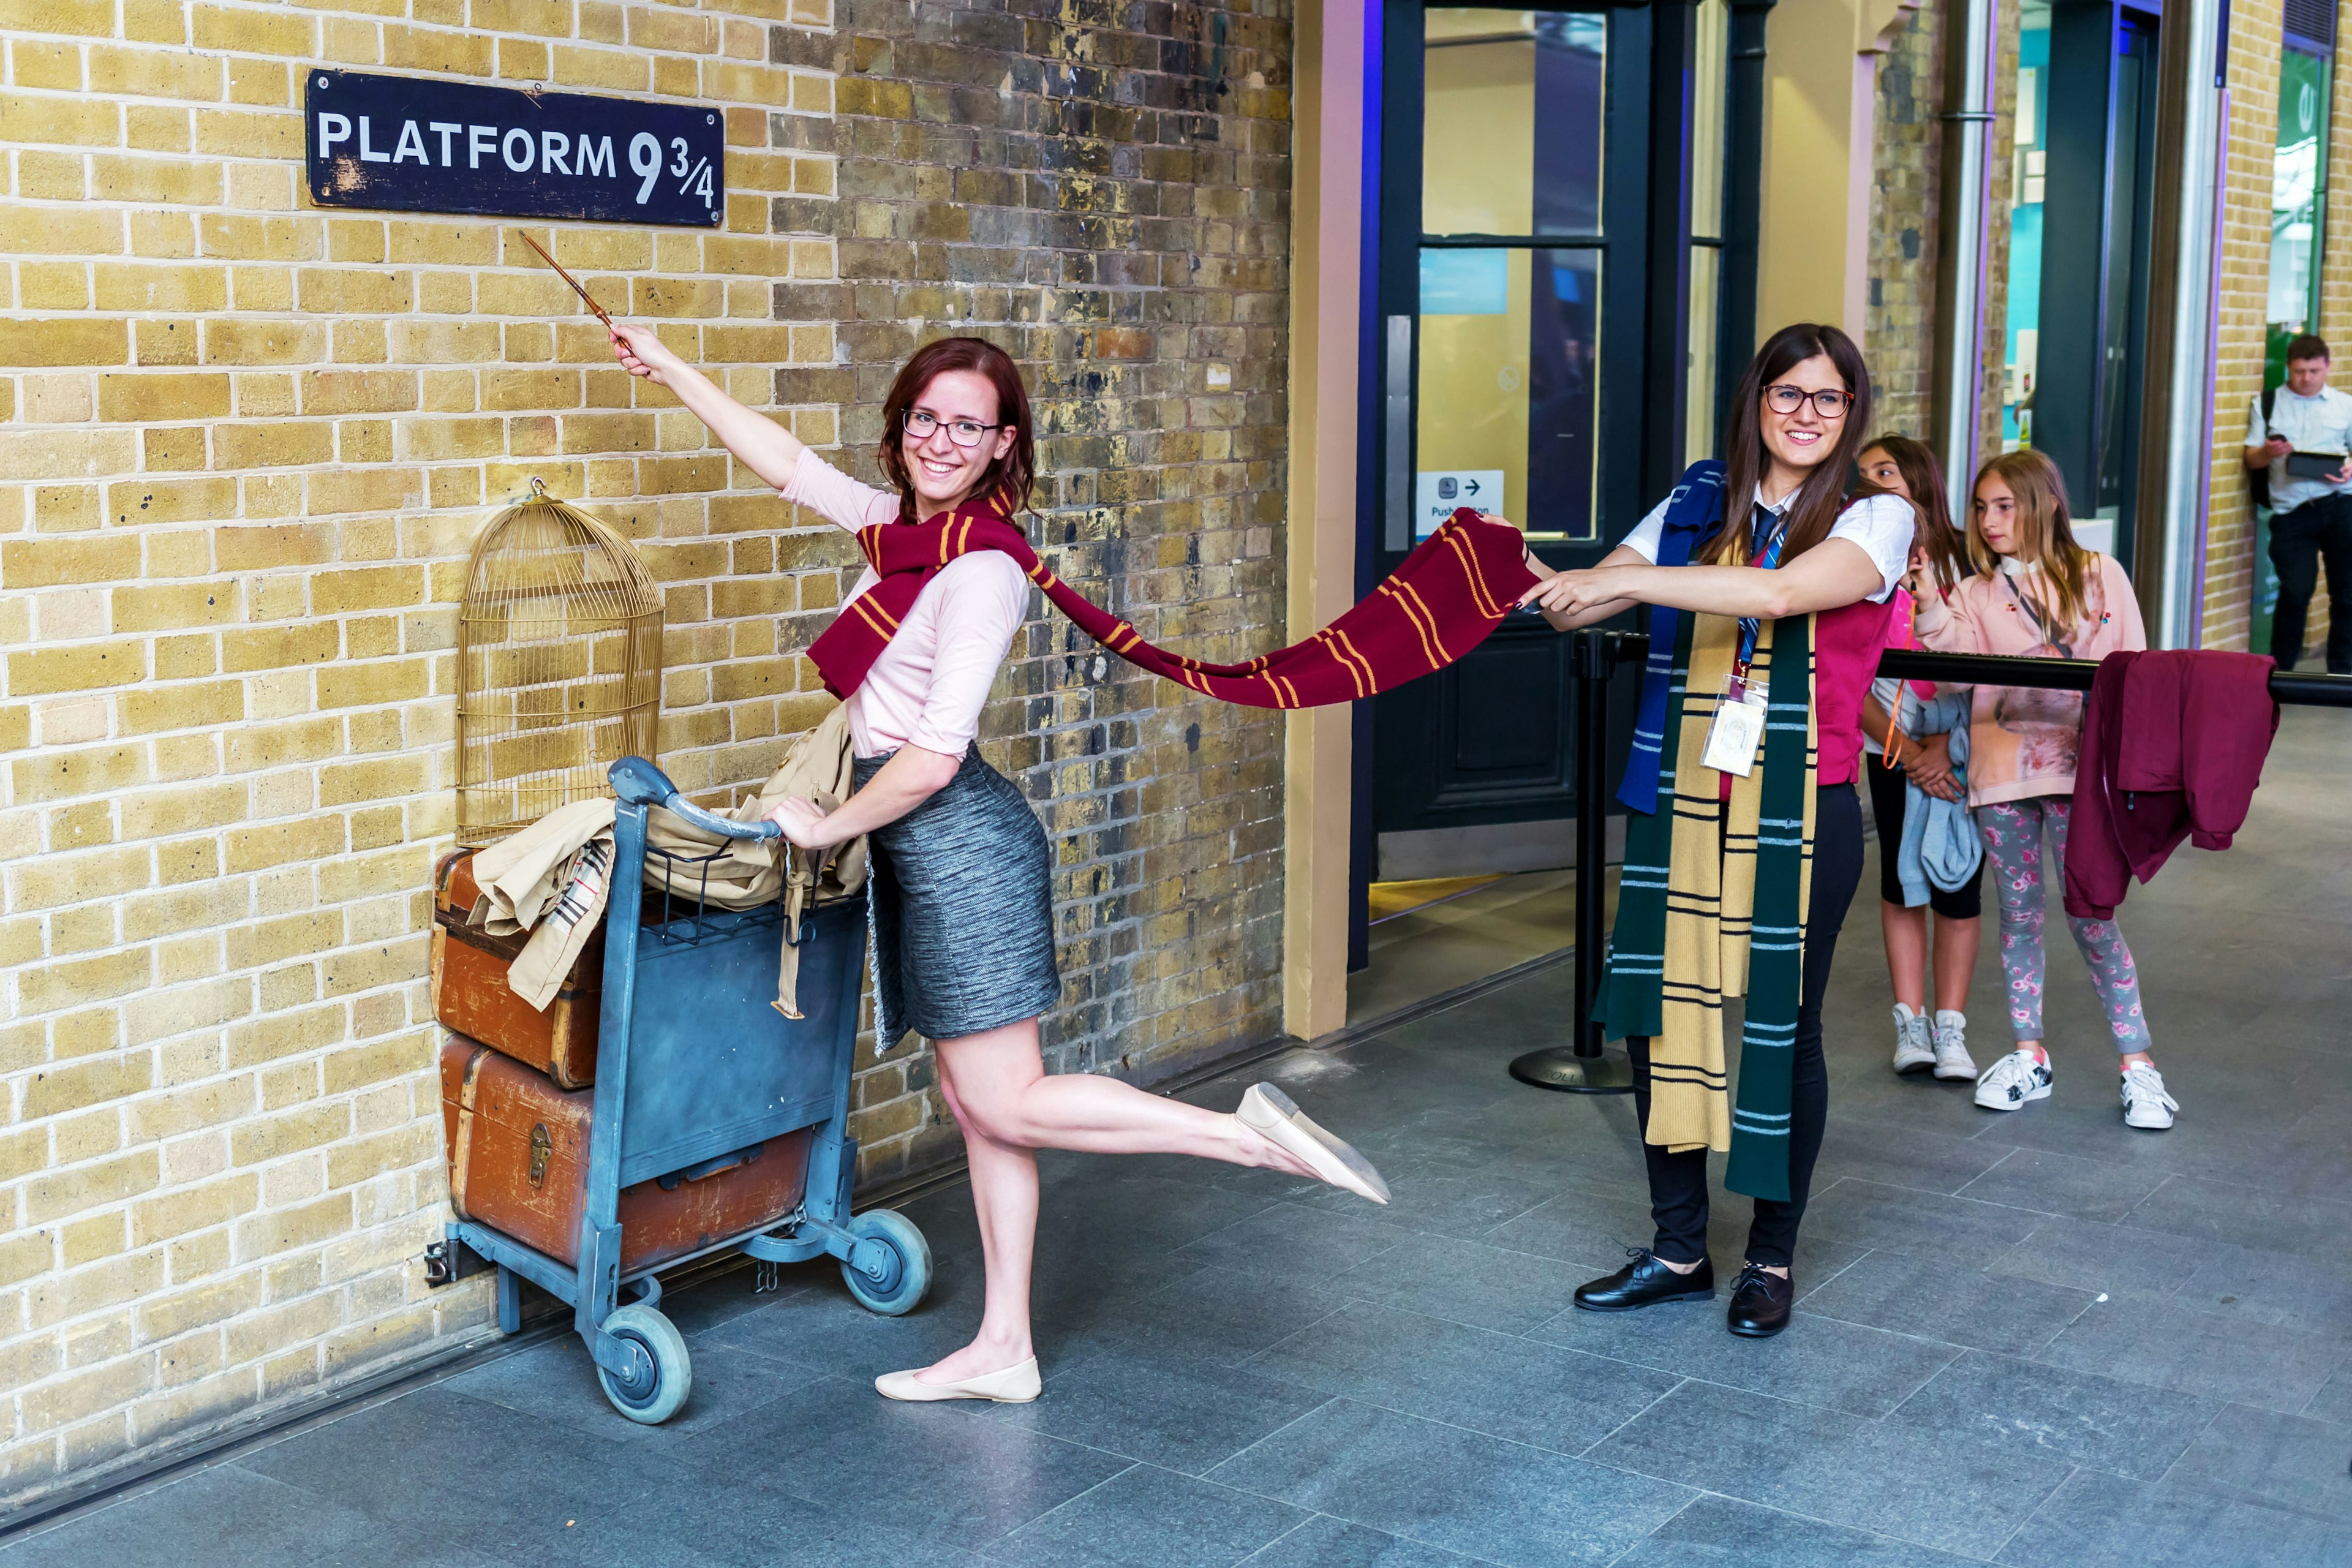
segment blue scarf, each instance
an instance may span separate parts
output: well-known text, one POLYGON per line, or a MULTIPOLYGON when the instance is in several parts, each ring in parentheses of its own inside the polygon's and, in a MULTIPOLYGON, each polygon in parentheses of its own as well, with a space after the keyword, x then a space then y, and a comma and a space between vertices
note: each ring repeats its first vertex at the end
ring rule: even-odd
MULTIPOLYGON (((1668 698, 1681 611, 1655 605, 1650 608, 1649 646, 1631 755, 1617 797, 1631 811, 1648 816, 1656 810, 1668 698)), ((1676 567, 1687 563, 1696 546, 1714 533, 1723 520, 1724 463, 1709 458, 1691 465, 1667 501, 1655 564, 1676 567)))

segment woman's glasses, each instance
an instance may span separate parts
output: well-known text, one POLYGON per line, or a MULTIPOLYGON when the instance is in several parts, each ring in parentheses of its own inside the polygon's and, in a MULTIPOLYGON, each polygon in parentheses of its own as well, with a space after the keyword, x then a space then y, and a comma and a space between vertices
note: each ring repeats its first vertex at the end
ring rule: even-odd
POLYGON ((1000 424, 984 424, 968 419, 940 420, 928 410, 909 409, 903 414, 903 427, 907 437, 916 442, 927 441, 943 424, 951 442, 959 447, 969 448, 977 447, 986 434, 1003 427, 1000 424))
POLYGON ((1786 416, 1796 414, 1809 397, 1820 416, 1825 419, 1838 419, 1843 416, 1854 400, 1852 395, 1843 390, 1822 389, 1810 392, 1792 384, 1777 384, 1765 388, 1764 395, 1766 404, 1776 414, 1786 416))

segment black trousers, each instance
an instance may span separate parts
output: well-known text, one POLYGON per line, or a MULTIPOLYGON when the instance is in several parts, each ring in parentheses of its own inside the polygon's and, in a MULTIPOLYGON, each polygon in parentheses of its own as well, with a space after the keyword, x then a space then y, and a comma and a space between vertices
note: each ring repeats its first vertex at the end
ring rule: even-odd
POLYGON ((2309 606, 2317 586, 2323 558, 2330 602, 2330 626, 2326 647, 2326 668, 2331 674, 2352 674, 2352 494, 2333 494, 2314 499, 2272 518, 2269 552, 2280 581, 2270 652, 2282 670, 2293 668, 2304 648, 2309 606))
MULTIPOLYGON (((1789 1268, 1827 1120, 1827 1079, 1822 1047, 1822 1007, 1843 919, 1860 882, 1863 855, 1861 808, 1855 788, 1851 784, 1822 787, 1817 791, 1815 842, 1800 1005, 1794 1039, 1790 1155, 1790 1202, 1755 1199, 1746 1261, 1789 1268)), ((1675 1263, 1695 1263, 1706 1258, 1709 1200, 1706 1150, 1675 1152, 1643 1142, 1655 1231, 1653 1249, 1658 1257, 1675 1263)), ((1648 1039, 1629 1038, 1637 1115, 1646 1130, 1650 1103, 1648 1039)))

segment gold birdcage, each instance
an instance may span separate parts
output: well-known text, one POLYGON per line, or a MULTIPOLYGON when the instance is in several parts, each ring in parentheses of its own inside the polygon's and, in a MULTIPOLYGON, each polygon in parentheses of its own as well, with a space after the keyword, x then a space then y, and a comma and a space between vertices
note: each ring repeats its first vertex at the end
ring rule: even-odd
POLYGON ((457 843, 486 847, 565 804, 605 793, 609 764, 630 754, 656 761, 664 605, 659 589, 630 543, 608 526, 555 498, 534 477, 530 497, 494 518, 472 550, 459 617, 457 843))

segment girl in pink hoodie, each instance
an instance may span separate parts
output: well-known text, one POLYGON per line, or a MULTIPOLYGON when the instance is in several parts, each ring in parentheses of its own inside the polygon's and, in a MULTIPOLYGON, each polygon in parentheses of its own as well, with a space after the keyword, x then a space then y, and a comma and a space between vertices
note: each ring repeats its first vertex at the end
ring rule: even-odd
MULTIPOLYGON (((2081 548, 2073 536, 2063 479, 2048 457, 2026 449, 1995 458, 1979 469, 1966 544, 1972 572, 1945 594, 1928 590, 1920 600, 1915 628, 1927 646, 1944 651, 2099 660, 2109 652, 2146 648, 2144 626, 2128 577, 2113 557, 2081 548)), ((2043 843, 2062 867, 2083 723, 2084 696, 2074 692, 1982 686, 1974 689, 1969 773, 1969 801, 1991 865, 2000 902, 2001 959, 2017 1047, 1979 1074, 1975 1102, 1989 1110, 2011 1110, 2051 1093, 2053 1075, 2041 1027, 2044 952, 2043 843)), ((2126 1124, 2148 1131, 2168 1128, 2178 1109, 2155 1068, 2132 955, 2115 922, 2068 918, 2070 931, 2089 968, 2121 1058, 2121 1101, 2126 1124)))

